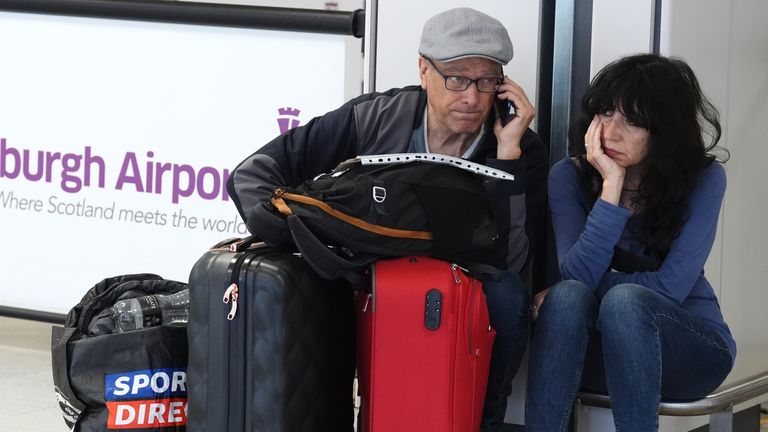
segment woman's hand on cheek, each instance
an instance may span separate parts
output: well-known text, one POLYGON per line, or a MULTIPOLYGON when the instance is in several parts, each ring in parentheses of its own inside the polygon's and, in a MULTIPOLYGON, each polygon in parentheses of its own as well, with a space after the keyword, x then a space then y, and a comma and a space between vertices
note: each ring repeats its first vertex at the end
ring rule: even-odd
POLYGON ((603 125, 597 114, 593 119, 585 135, 585 148, 587 161, 596 169, 603 179, 603 189, 601 195, 601 199, 613 204, 618 205, 625 174, 625 169, 619 165, 611 158, 602 151, 602 141, 603 125))

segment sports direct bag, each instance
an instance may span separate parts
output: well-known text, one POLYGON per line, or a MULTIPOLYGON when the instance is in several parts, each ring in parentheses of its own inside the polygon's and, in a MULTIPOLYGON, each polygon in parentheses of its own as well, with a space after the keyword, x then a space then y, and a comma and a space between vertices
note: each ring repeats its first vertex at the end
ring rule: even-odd
POLYGON ((56 393, 66 424, 73 432, 86 432, 125 429, 134 431, 177 432, 186 431, 186 382, 187 350, 186 327, 162 325, 113 334, 115 325, 111 317, 112 306, 118 301, 156 294, 172 294, 187 288, 186 284, 168 280, 152 274, 136 274, 108 278, 91 288, 66 317, 64 328, 54 327, 52 342, 53 379, 56 393))
POLYGON ((379 258, 410 255, 427 255, 464 265, 477 264, 501 265, 506 255, 506 242, 496 224, 492 205, 485 192, 484 181, 489 178, 513 181, 513 176, 498 170, 457 158, 431 154, 416 153, 358 157, 342 163, 330 173, 324 174, 293 189, 276 189, 271 199, 272 205, 285 217, 294 242, 304 258, 319 275, 331 279, 343 276, 355 282, 354 272, 379 258), (335 246, 336 254, 326 246, 335 246))

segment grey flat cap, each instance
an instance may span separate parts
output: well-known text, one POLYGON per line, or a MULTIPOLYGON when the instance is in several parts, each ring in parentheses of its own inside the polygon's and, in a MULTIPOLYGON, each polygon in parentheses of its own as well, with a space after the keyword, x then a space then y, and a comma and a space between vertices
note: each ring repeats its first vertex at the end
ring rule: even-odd
POLYGON ((420 54, 434 60, 441 61, 451 61, 469 57, 484 57, 505 66, 513 57, 513 47, 506 28, 496 19, 486 14, 470 8, 456 8, 438 14, 426 21, 423 30, 419 50, 420 54))

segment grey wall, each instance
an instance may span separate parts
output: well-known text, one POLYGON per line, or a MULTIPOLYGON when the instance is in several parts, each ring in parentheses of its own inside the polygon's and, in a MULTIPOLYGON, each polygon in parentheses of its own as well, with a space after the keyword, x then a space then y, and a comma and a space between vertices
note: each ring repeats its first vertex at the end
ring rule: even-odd
POLYGON ((766 144, 768 132, 768 29, 765 25, 768 14, 768 2, 760 0, 676 0, 664 5, 661 39, 661 53, 681 57, 688 61, 696 72, 704 89, 721 112, 724 133, 721 144, 731 151, 731 160, 725 165, 728 178, 728 186, 721 217, 720 236, 706 268, 710 279, 719 291, 722 309, 738 344, 738 354, 736 364, 729 381, 768 370, 768 256, 768 227, 765 216, 768 206, 768 193, 764 187, 768 182, 768 148, 766 144))
MULTIPOLYGON (((257 6, 278 7, 308 9, 323 9, 343 11, 351 11, 364 8, 366 0, 186 0, 210 3, 235 4, 257 6)), ((348 100, 362 93, 363 83, 363 63, 362 40, 350 36, 346 37, 345 46, 346 59, 345 64, 345 90, 344 99, 348 100)), ((308 75, 311 71, 311 65, 307 69, 308 75)))

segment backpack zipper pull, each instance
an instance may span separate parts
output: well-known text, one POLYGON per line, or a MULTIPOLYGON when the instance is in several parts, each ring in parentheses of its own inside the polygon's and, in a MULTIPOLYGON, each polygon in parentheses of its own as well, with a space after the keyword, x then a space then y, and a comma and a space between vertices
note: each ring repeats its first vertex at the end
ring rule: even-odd
POLYGON ((239 289, 236 283, 232 283, 227 289, 224 294, 223 301, 225 304, 229 303, 230 299, 232 300, 230 311, 227 316, 227 320, 233 320, 236 314, 237 310, 237 303, 239 295, 239 289))

